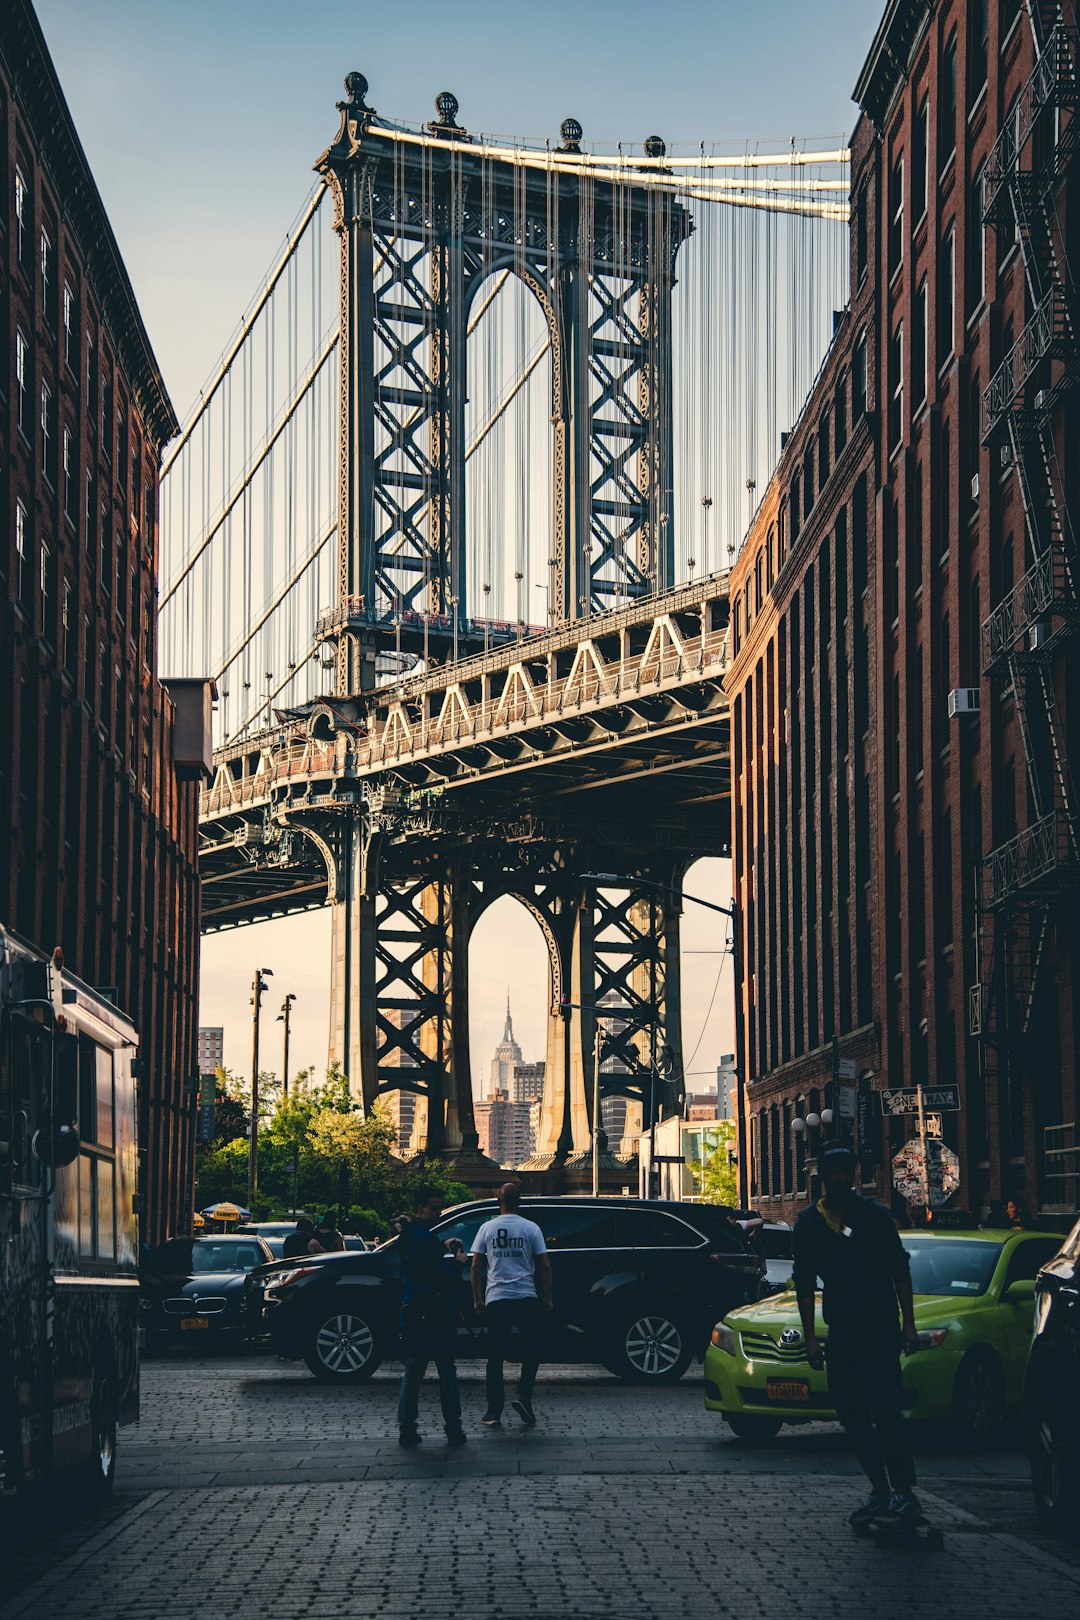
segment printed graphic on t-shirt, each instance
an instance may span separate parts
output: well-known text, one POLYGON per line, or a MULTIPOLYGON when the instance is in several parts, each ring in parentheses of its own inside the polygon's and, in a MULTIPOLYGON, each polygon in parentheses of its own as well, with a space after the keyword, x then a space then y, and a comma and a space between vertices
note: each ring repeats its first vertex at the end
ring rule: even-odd
POLYGON ((535 1223, 517 1215, 499 1215, 486 1223, 478 1230, 470 1253, 483 1256, 487 1263, 486 1300, 536 1298, 535 1258, 547 1252, 542 1232, 535 1223))

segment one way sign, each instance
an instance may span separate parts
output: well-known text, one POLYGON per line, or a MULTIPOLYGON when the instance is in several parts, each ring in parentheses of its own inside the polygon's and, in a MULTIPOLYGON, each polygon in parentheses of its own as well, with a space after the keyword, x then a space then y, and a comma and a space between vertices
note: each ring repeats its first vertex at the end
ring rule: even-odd
MULTIPOLYGON (((918 1113, 918 1088, 908 1087, 880 1092, 882 1113, 887 1116, 899 1116, 918 1113)), ((923 1087, 922 1092, 922 1104, 925 1111, 958 1111, 960 1106, 958 1088, 955 1084, 935 1087, 923 1087)))

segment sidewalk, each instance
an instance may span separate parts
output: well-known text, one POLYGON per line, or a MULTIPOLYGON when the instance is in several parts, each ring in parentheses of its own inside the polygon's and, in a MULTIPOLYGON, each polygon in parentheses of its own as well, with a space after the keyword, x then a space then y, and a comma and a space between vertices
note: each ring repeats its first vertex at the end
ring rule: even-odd
POLYGON ((823 1475, 726 1479, 658 1473, 476 1477, 451 1465, 439 1484, 401 1474, 389 1481, 152 1491, 126 1515, 1 1609, 0 1620, 158 1620, 200 1620, 221 1611, 231 1620, 368 1620, 412 1620, 425 1615, 450 1620, 680 1620, 838 1614, 934 1620, 980 1620, 999 1607, 1019 1616, 1075 1612, 1080 1603, 1080 1571, 924 1492, 924 1502, 948 1535, 945 1552, 898 1552, 852 1537, 845 1516, 861 1495, 859 1480, 823 1475))

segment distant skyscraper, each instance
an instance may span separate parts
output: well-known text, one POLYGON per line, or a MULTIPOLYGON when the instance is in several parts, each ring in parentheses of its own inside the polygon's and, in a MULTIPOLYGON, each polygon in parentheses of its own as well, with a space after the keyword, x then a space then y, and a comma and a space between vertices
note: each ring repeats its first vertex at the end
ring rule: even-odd
POLYGON ((510 1096, 513 1092, 515 1071, 522 1062, 522 1051, 514 1036, 508 989, 505 1026, 502 1039, 496 1048, 490 1068, 487 1095, 491 1098, 495 1093, 503 1092, 510 1096))
POLYGON ((542 1099, 545 1069, 545 1061, 541 1060, 533 1063, 520 1063, 516 1065, 512 1093, 515 1102, 532 1102, 542 1099))
POLYGON ((199 1027, 197 1034, 197 1048, 198 1068, 200 1074, 214 1074, 223 1064, 223 1027, 199 1027))

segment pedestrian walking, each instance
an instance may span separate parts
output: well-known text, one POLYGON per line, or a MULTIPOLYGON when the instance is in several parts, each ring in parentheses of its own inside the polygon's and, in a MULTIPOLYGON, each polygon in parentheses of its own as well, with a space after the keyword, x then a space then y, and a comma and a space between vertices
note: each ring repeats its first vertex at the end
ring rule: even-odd
POLYGON ((320 1218, 314 1229, 309 1247, 310 1252, 344 1252, 345 1244, 343 1235, 337 1226, 335 1210, 327 1210, 320 1218))
POLYGON ((500 1426, 505 1399, 504 1362, 512 1357, 511 1339, 516 1330, 521 1341, 520 1376, 513 1408, 526 1426, 534 1427, 533 1392, 540 1359, 542 1312, 552 1310, 552 1272, 544 1238, 539 1226, 519 1215, 520 1185, 509 1181, 499 1189, 499 1215, 480 1226, 472 1245, 472 1289, 475 1311, 484 1313, 489 1349, 486 1373, 486 1411, 481 1421, 488 1426, 500 1426))
POLYGON ((401 1334, 404 1369, 400 1390, 398 1412, 399 1444, 409 1449, 422 1443, 418 1428, 419 1392, 430 1360, 436 1364, 442 1413, 447 1442, 451 1447, 465 1444, 455 1360, 458 1313, 454 1298, 461 1263, 448 1253, 431 1229, 444 1210, 442 1195, 433 1187, 421 1186, 414 1192, 414 1217, 404 1225, 399 1240, 402 1270, 401 1334))
POLYGON ((308 1217, 302 1216, 297 1219, 295 1230, 285 1238, 282 1250, 283 1257, 290 1258, 305 1255, 310 1252, 310 1245, 314 1237, 315 1223, 308 1217))
POLYGON ((915 1470, 905 1418, 900 1353, 913 1354, 920 1345, 914 1320, 909 1261, 889 1211, 882 1204, 854 1192, 855 1157, 850 1148, 835 1143, 822 1151, 817 1162, 825 1193, 798 1216, 793 1235, 793 1279, 810 1367, 827 1367, 829 1389, 837 1413, 871 1486, 870 1498, 850 1516, 856 1529, 887 1513, 898 1522, 920 1523, 923 1514, 914 1493, 915 1470), (818 1277, 823 1285, 823 1314, 828 1330, 826 1345, 820 1345, 815 1328, 815 1290, 818 1277))

